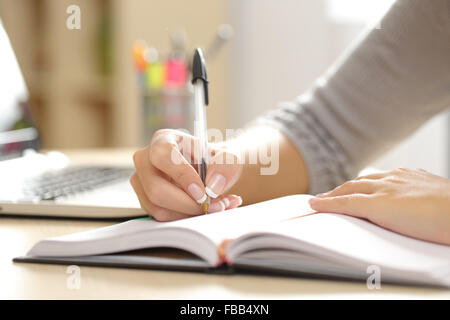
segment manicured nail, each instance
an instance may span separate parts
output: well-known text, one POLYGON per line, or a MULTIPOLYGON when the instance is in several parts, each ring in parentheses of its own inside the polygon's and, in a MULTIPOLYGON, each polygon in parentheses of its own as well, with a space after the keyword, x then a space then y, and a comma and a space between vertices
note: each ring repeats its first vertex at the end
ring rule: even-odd
POLYGON ((197 203, 201 204, 206 200, 207 196, 203 191, 197 184, 193 183, 189 185, 187 189, 188 189, 189 194, 191 195, 193 199, 195 199, 197 203))
POLYGON ((226 209, 226 206, 222 199, 220 200, 210 204, 210 207, 208 213, 211 213, 223 211, 226 209))
POLYGON ((225 187, 226 182, 226 178, 222 175, 217 173, 212 176, 212 177, 207 186, 205 189, 206 193, 212 198, 216 198, 221 194, 225 187))
POLYGON ((227 205, 227 210, 230 207, 236 208, 240 206, 243 202, 241 197, 239 196, 235 196, 230 199, 232 200, 229 200, 230 205, 228 207, 227 205))
POLYGON ((228 198, 223 198, 222 201, 224 202, 225 206, 225 208, 228 208, 230 205, 230 200, 229 202, 228 198))

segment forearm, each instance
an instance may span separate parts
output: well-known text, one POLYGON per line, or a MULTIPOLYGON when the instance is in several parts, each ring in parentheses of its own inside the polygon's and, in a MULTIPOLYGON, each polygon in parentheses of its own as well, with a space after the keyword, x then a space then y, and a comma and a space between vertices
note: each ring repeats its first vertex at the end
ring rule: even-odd
POLYGON ((306 193, 309 188, 309 178, 305 162, 302 155, 291 141, 284 135, 278 131, 267 127, 250 128, 234 140, 225 143, 226 147, 234 150, 240 153, 242 158, 243 166, 242 174, 229 193, 240 195, 243 199, 244 204, 249 204, 271 199, 291 194, 306 193))
POLYGON ((429 2, 418 0, 399 0, 381 22, 381 29, 374 29, 361 38, 321 77, 312 90, 294 102, 285 104, 258 119, 260 123, 274 127, 284 133, 293 143, 302 154, 309 175, 308 193, 315 194, 327 191, 355 177, 360 170, 410 134, 430 118, 450 105, 450 28, 450 2, 446 0, 438 0, 429 2))

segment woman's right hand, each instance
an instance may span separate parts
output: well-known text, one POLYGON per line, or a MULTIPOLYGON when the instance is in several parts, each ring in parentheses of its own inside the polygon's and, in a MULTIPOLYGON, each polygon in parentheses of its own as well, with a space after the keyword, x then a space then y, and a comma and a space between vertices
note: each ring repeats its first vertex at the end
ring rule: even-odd
POLYGON ((164 129, 156 132, 148 146, 136 152, 133 157, 136 170, 130 180, 132 186, 137 195, 142 208, 149 214, 159 221, 170 221, 202 214, 201 204, 206 198, 207 193, 211 200, 208 213, 216 212, 234 208, 242 204, 242 199, 236 195, 226 195, 227 190, 231 188, 239 178, 242 171, 239 156, 233 153, 223 146, 209 145, 211 158, 208 166, 206 178, 206 189, 197 171, 199 161, 195 155, 196 137, 172 129, 164 129))

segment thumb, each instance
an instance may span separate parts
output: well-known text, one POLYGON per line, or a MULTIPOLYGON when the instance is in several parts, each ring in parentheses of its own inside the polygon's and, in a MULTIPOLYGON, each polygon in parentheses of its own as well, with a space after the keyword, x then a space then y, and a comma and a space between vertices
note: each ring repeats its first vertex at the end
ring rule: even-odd
POLYGON ((229 151, 220 150, 210 158, 206 178, 205 180, 206 184, 205 192, 212 198, 216 198, 224 193, 234 185, 241 175, 243 166, 239 155, 229 151))

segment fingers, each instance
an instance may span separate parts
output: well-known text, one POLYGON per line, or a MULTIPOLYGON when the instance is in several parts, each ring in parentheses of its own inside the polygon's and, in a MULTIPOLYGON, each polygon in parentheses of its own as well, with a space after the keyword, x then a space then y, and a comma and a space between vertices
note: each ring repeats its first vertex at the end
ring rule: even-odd
MULTIPOLYGON (((205 190, 202 182, 196 170, 184 156, 180 151, 179 144, 181 142, 183 146, 192 145, 193 141, 192 136, 177 134, 171 131, 163 131, 167 133, 157 135, 153 140, 148 153, 148 159, 153 166, 168 176, 198 203, 203 203, 206 199, 205 190)), ((145 154, 137 159, 140 160, 145 159, 145 154)), ((139 164, 143 165, 142 160, 139 164)))
POLYGON ((309 202, 312 209, 321 212, 336 213, 345 214, 361 218, 369 219, 371 207, 369 203, 377 189, 377 179, 383 178, 386 174, 374 174, 355 179, 347 182, 326 193, 320 194, 310 200, 309 202))
POLYGON ((229 195, 224 198, 224 199, 226 207, 226 210, 228 210, 236 208, 240 206, 243 202, 241 197, 236 195, 229 195), (228 199, 228 203, 227 201, 228 199))
POLYGON ((233 209, 239 207, 242 203, 242 198, 236 195, 228 195, 226 196, 221 196, 211 201, 210 208, 208 212, 208 213, 212 213, 227 210, 233 209))
POLYGON ((369 194, 373 193, 376 189, 376 183, 374 180, 366 179, 361 179, 359 180, 352 180, 345 183, 326 193, 320 194, 316 196, 321 197, 334 197, 352 194, 369 194))
POLYGON ((150 209, 150 204, 145 194, 145 192, 139 180, 138 176, 135 172, 131 177, 130 179, 130 183, 132 187, 136 194, 142 209, 143 209, 152 217, 152 213, 150 209))
POLYGON ((240 163, 240 159, 238 155, 233 153, 222 150, 220 150, 210 159, 206 179, 206 193, 213 199, 218 197, 232 187, 239 178, 242 172, 242 166, 240 163))
POLYGON ((369 219, 369 213, 371 202, 371 196, 363 194, 356 194, 352 195, 347 195, 334 197, 322 198, 315 197, 310 199, 309 203, 312 209, 318 212, 327 213, 336 213, 349 215, 361 218, 369 219))
MULTIPOLYGON (((198 162, 196 150, 196 141, 194 137, 174 130, 158 130, 154 135, 151 144, 147 147, 136 152, 133 158, 136 170, 130 181, 137 195, 142 207, 149 212, 159 220, 166 221, 196 215, 203 213, 199 204, 203 203, 207 198, 206 189, 196 169, 192 163, 198 162), (174 217, 169 219, 170 214, 174 217)), ((238 163, 237 156, 227 152, 224 148, 212 147, 210 159, 211 164, 207 169, 210 195, 211 199, 209 212, 216 212, 237 207, 242 204, 242 199, 234 195, 223 196, 223 193, 231 187, 239 177, 243 166, 238 163)))
MULTIPOLYGON (((138 197, 141 206, 146 212, 157 220, 162 222, 171 221, 192 217, 192 215, 182 213, 175 211, 156 205, 149 200, 136 172, 130 179, 130 182, 134 190, 138 197)), ((242 200, 239 196, 233 195, 227 195, 227 196, 216 199, 212 201, 210 205, 210 209, 208 213, 213 213, 231 209, 238 207, 242 204, 242 200)), ((198 210, 198 214, 202 214, 200 207, 198 210)))
POLYGON ((136 173, 130 178, 130 182, 134 190, 138 197, 141 206, 148 214, 154 218, 159 221, 171 221, 185 218, 190 216, 183 214, 164 209, 151 203, 147 197, 143 188, 136 173))
POLYGON ((149 200, 152 203, 158 206, 166 208, 173 211, 191 215, 197 215, 201 213, 201 209, 198 203, 191 198, 187 193, 163 177, 160 172, 156 169, 146 160, 137 160, 135 163, 137 175, 143 188, 145 195, 149 200))
POLYGON ((386 178, 391 176, 402 175, 414 172, 419 173, 428 173, 426 170, 422 169, 416 169, 414 170, 406 168, 396 168, 396 169, 389 171, 376 173, 358 177, 354 180, 360 180, 365 179, 376 180, 386 178))
POLYGON ((354 180, 359 180, 368 179, 373 180, 380 179, 385 177, 390 173, 388 172, 379 172, 381 173, 377 173, 361 176, 358 177, 354 180))

